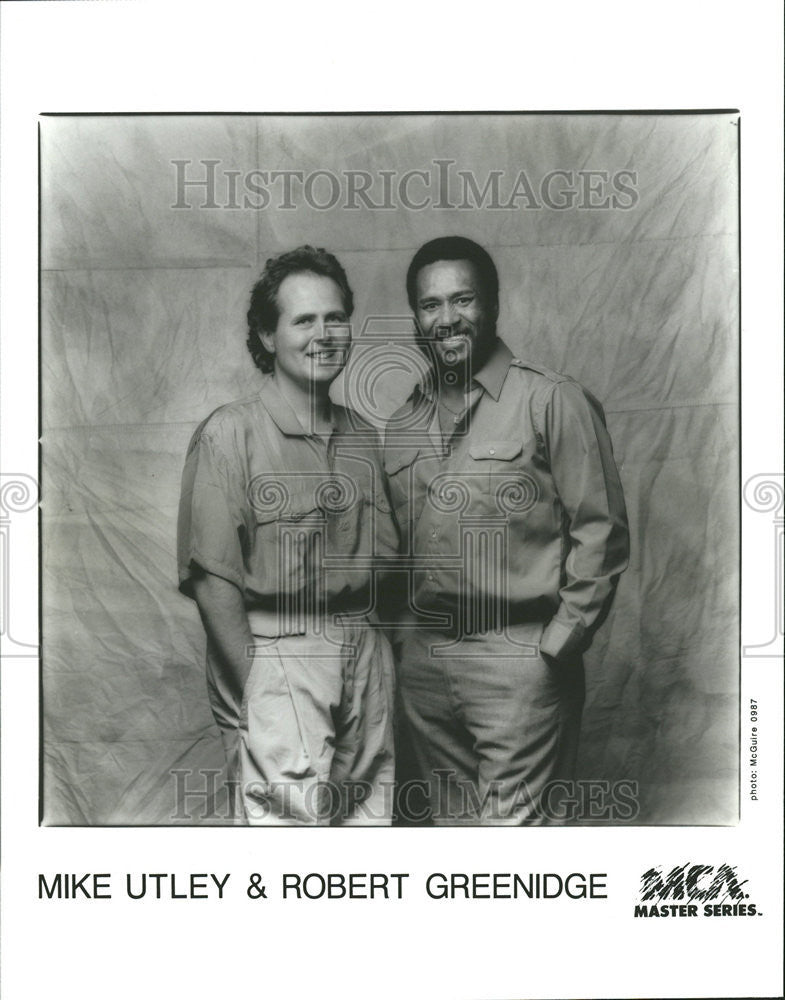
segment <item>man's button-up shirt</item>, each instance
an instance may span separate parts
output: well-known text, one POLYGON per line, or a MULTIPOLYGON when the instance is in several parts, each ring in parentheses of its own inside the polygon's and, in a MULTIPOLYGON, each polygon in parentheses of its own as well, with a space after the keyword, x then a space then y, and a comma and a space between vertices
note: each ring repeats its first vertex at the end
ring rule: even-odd
POLYGON ((403 554, 413 568, 409 607, 427 612, 466 606, 467 595, 477 607, 502 606, 507 617, 546 622, 540 650, 556 657, 586 648, 609 606, 618 578, 628 562, 628 530, 623 494, 601 405, 570 377, 515 359, 505 344, 498 340, 492 355, 477 375, 464 420, 449 440, 441 439, 434 395, 419 388, 390 421, 385 442, 385 465, 393 504, 402 535, 403 554))
POLYGON ((206 571, 236 584, 249 610, 288 605, 318 611, 322 602, 337 612, 366 600, 376 558, 393 556, 399 543, 382 472, 381 442, 375 429, 342 407, 333 406, 333 431, 328 440, 306 431, 270 376, 257 396, 220 407, 197 428, 189 447, 183 475, 178 527, 178 554, 180 589, 190 596, 193 574, 206 571))

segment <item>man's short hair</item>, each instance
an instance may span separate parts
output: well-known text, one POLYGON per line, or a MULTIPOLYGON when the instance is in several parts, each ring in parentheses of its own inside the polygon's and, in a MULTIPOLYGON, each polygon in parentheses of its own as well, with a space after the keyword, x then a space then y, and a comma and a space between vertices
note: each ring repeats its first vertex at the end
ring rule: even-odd
POLYGON ((498 309, 499 282, 497 269, 491 257, 483 247, 468 238, 457 236, 447 236, 432 240, 425 244, 418 250, 410 263, 406 278, 406 289, 410 306, 416 313, 416 287, 418 274, 424 267, 439 261, 469 260, 474 266, 481 284, 480 293, 486 306, 494 309, 498 309))
POLYGON ((311 273, 332 279, 340 290, 347 317, 351 316, 354 306, 353 294, 342 266, 335 257, 324 249, 305 245, 268 259, 260 278, 253 287, 247 318, 249 331, 247 346, 257 367, 264 373, 273 372, 274 356, 264 346, 261 339, 262 332, 272 332, 276 329, 280 315, 277 296, 281 283, 290 275, 300 273, 311 273))

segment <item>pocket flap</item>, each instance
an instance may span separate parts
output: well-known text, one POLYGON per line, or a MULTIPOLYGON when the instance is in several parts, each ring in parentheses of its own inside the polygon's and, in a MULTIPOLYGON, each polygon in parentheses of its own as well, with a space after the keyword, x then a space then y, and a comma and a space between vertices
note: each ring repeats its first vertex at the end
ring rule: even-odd
POLYGON ((491 460, 510 461, 521 454, 523 446, 522 441, 508 440, 493 440, 484 442, 478 442, 470 445, 469 452, 472 459, 479 460, 491 460))
POLYGON ((270 493, 263 498, 257 497, 254 506, 255 520, 257 524, 265 524, 277 521, 296 521, 301 520, 311 515, 321 515, 315 489, 310 487, 302 490, 287 490, 286 494, 270 493))

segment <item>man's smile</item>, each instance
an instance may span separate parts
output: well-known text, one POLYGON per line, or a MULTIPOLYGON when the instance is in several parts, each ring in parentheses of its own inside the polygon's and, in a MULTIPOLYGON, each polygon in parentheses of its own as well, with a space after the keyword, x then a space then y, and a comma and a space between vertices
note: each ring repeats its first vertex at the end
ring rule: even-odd
POLYGON ((350 344, 343 342, 331 342, 314 345, 306 352, 306 356, 320 363, 343 364, 350 344))
POLYGON ((434 329, 434 338, 438 341, 456 340, 461 337, 467 337, 468 335, 467 331, 463 330, 456 330, 453 326, 437 325, 434 329))

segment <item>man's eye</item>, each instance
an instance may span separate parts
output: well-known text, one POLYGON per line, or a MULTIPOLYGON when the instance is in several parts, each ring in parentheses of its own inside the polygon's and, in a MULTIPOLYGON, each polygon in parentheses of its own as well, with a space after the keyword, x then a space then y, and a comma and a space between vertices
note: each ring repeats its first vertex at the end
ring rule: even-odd
POLYGON ((437 308, 437 304, 433 302, 429 302, 421 305, 421 310, 426 312, 435 310, 437 308))
POLYGON ((465 306, 471 304, 475 298, 472 296, 461 296, 457 301, 459 305, 465 306))

